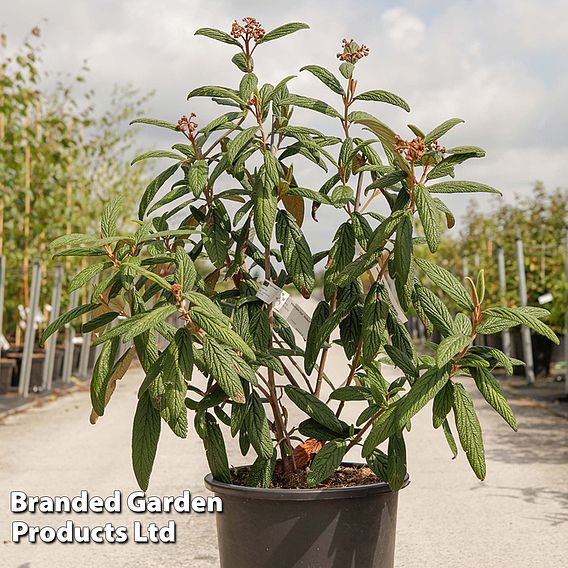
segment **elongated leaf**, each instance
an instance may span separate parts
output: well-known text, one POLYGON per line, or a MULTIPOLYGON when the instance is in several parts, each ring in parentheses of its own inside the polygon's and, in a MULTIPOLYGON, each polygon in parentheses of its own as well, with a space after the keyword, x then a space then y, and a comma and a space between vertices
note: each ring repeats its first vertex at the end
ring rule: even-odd
POLYGON ((250 399, 250 408, 246 416, 247 422, 247 432, 249 436, 251 444, 260 458, 269 460, 272 457, 274 449, 272 444, 272 440, 269 426, 263 404, 257 394, 253 392, 250 399))
POLYGON ((363 309, 362 322, 362 360, 367 364, 374 360, 384 342, 386 341, 386 321, 389 310, 389 305, 387 301, 387 294, 383 284, 375 282, 371 287, 366 297, 363 309))
POLYGON ((505 421, 514 431, 518 431, 518 426, 517 421, 510 406, 507 401, 500 385, 498 381, 488 369, 484 368, 470 369, 478 389, 487 402, 495 409, 497 413, 501 415, 505 421))
POLYGON ((236 159, 239 154, 254 138, 258 130, 258 126, 253 126, 242 131, 235 136, 228 146, 226 157, 227 161, 232 164, 236 159))
POLYGON ((89 303, 70 310, 49 324, 42 334, 40 342, 42 346, 48 338, 54 333, 62 328, 62 327, 76 319, 80 316, 94 310, 101 305, 98 303, 89 303))
POLYGON ((281 101, 281 104, 286 106, 289 105, 305 108, 336 118, 341 118, 341 115, 331 106, 323 101, 298 95, 293 95, 291 94, 281 101))
POLYGON ((475 474, 481 481, 486 477, 486 467, 482 433, 480 424, 470 395, 460 383, 454 383, 454 398, 453 407, 456 426, 462 447, 475 474))
POLYGON ((355 97, 354 100, 372 101, 382 102, 397 106, 403 109, 410 113, 410 108, 408 104, 400 97, 390 92, 382 90, 372 90, 360 94, 355 97))
POLYGON ((230 221, 226 210, 223 204, 218 200, 210 210, 208 218, 202 229, 203 244, 209 256, 209 260, 213 263, 216 268, 220 268, 224 266, 228 256, 230 236, 230 221))
POLYGON ((184 160, 185 158, 184 156, 168 150, 156 150, 152 151, 149 151, 139 155, 131 161, 131 165, 144 160, 154 158, 167 158, 174 159, 180 161, 184 160))
POLYGON ((148 118, 138 118, 131 121, 128 125, 141 124, 146 124, 163 128, 176 131, 177 129, 177 124, 168 122, 163 120, 148 118))
POLYGON ((207 184, 208 172, 208 165, 206 160, 196 160, 191 167, 188 174, 188 184, 195 196, 199 197, 204 190, 207 184))
POLYGON ((259 180, 255 188, 255 192, 254 225, 259 239, 265 247, 269 247, 272 236, 277 212, 277 189, 266 176, 259 176, 259 180))
POLYGON ((436 364, 438 368, 442 368, 451 361, 453 357, 471 344, 471 337, 461 334, 457 334, 445 338, 440 344, 436 353, 436 364))
POLYGON ((415 290, 421 306, 429 320, 446 336, 450 336, 453 335, 453 324, 450 313, 444 303, 432 291, 425 287, 416 285, 415 290))
POLYGON ((343 433, 344 427, 329 407, 316 397, 298 387, 288 384, 285 388, 286 393, 292 402, 317 422, 323 426, 339 434, 343 433))
POLYGON ((521 308, 512 308, 497 307, 484 310, 484 316, 499 318, 515 322, 518 324, 524 325, 543 336, 547 338, 557 345, 559 345, 559 340, 555 333, 546 325, 528 311, 521 308))
POLYGON ((138 212, 138 216, 141 221, 143 219, 149 206, 159 190, 170 177, 177 171, 181 164, 177 163, 171 166, 162 172, 151 181, 140 200, 138 212))
POLYGON ((397 228, 396 238, 394 248, 394 258, 396 279, 403 285, 407 282, 410 271, 413 253, 412 238, 413 229, 411 216, 405 215, 402 219, 397 228))
POLYGON ((134 472, 140 488, 145 491, 148 489, 149 482, 154 462, 161 429, 160 414, 153 406, 148 391, 139 398, 133 424, 132 437, 132 460, 134 472))
POLYGON ((301 68, 300 71, 306 70, 311 73, 321 81, 334 92, 340 95, 345 95, 345 92, 338 79, 329 71, 323 67, 316 65, 308 65, 301 68))
POLYGON ((190 92, 187 97, 188 99, 194 97, 207 97, 228 99, 236 103, 241 106, 246 106, 246 101, 242 100, 236 92, 230 89, 218 86, 204 86, 195 89, 190 92))
POLYGON ((424 137, 424 143, 427 145, 437 140, 441 137, 456 125, 465 122, 461 119, 457 118, 453 118, 448 120, 447 120, 436 127, 431 131, 424 137))
POLYGON ((315 487, 324 481, 334 473, 341 464, 346 451, 346 444, 344 440, 333 440, 326 443, 322 449, 316 454, 306 480, 307 487, 315 487))
POLYGON ((444 291, 449 296, 461 307, 472 312, 474 308, 472 300, 465 288, 455 276, 445 269, 424 259, 414 258, 416 263, 427 275, 432 281, 436 285, 444 291))
POLYGON ((103 416, 105 408, 105 398, 109 381, 113 368, 118 350, 119 344, 118 340, 108 342, 104 345, 94 367, 90 387, 90 397, 94 413, 98 416, 103 416))
POLYGON ((245 396, 241 382, 233 363, 232 359, 222 346, 209 336, 205 336, 203 343, 203 353, 206 365, 213 378, 215 378, 228 397, 236 402, 241 403, 245 403, 245 396))
POLYGON ((194 35, 201 35, 221 42, 239 47, 242 45, 237 40, 227 33, 218 29, 205 27, 206 28, 201 28, 195 31, 194 35))
POLYGON ((113 262, 100 262, 102 263, 93 264, 87 267, 76 275, 74 277, 71 281, 69 285, 69 291, 73 291, 80 288, 101 272, 111 267, 113 262))
POLYGON ((442 426, 446 441, 452 453, 452 458, 455 459, 458 454, 458 448, 455 439, 451 430, 451 428, 447 419, 442 422, 442 426))
POLYGON ((500 195, 502 195, 500 191, 490 186, 481 183, 470 181, 447 181, 427 186, 430 193, 474 193, 478 192, 493 193, 500 195))
POLYGON ((316 362, 321 346, 319 336, 321 327, 328 317, 330 312, 328 303, 324 301, 320 301, 313 312, 307 336, 304 360, 304 367, 307 374, 311 374, 316 362))
POLYGON ((453 406, 454 395, 453 391, 454 385, 450 379, 436 395, 433 402, 433 424, 434 428, 438 428, 442 425, 453 406))
POLYGON ((221 430, 213 416, 206 412, 205 419, 205 435, 201 436, 203 440, 209 467, 214 478, 219 481, 226 483, 231 483, 231 477, 226 449, 223 437, 221 430))
POLYGON ((414 196, 416 205, 423 228, 428 246, 431 252, 435 252, 438 248, 440 240, 440 214, 430 194, 428 189, 419 184, 414 187, 414 196))
POLYGON ((398 491, 404 483, 407 474, 406 455, 406 448, 402 432, 398 432, 389 438, 387 465, 387 476, 390 487, 394 491, 398 491))
POLYGON ((197 277, 197 271, 194 264, 189 255, 182 247, 177 247, 175 254, 176 267, 175 278, 176 283, 180 284, 182 288, 182 293, 190 292, 194 285, 197 277))
POLYGON ((276 226, 276 239, 281 246, 282 258, 287 271, 299 292, 306 298, 310 296, 315 284, 315 279, 312 255, 308 244, 300 228, 291 214, 285 211, 281 210, 277 213, 276 226))
POLYGON ((296 32, 303 29, 309 29, 309 26, 307 24, 299 22, 293 22, 278 27, 270 31, 263 36, 257 43, 259 44, 274 40, 296 32))

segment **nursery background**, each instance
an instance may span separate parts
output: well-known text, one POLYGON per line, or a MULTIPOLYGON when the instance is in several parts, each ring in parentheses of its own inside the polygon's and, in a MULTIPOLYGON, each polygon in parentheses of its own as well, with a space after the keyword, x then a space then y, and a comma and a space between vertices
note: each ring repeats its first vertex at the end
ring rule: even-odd
MULTIPOLYGON (((268 29, 287 21, 308 22, 311 35, 285 40, 286 56, 273 60, 268 50, 254 58, 269 82, 294 73, 298 91, 311 80, 298 69, 313 60, 333 69, 342 38, 362 40, 375 56, 358 66, 360 85, 378 78, 388 91, 403 93, 414 110, 413 121, 433 127, 451 115, 466 120, 468 142, 484 147, 486 159, 464 163, 462 175, 499 188, 504 198, 450 196, 450 228, 438 255, 444 266, 463 278, 485 270, 488 304, 543 306, 551 312, 548 323, 561 338, 560 347, 520 329, 478 338, 479 343, 498 347, 528 363, 511 377, 499 377, 519 416, 521 431, 515 439, 489 420, 488 453, 495 462, 493 477, 483 484, 461 482, 465 468, 447 474, 441 492, 437 463, 447 458, 418 422, 413 442, 420 457, 410 466, 422 475, 400 502, 406 526, 399 534, 398 566, 457 565, 451 551, 459 550, 487 566, 563 566, 568 554, 564 533, 568 519, 568 400, 566 331, 568 324, 568 143, 565 135, 568 125, 567 34, 561 23, 568 18, 568 6, 564 1, 389 1, 276 3, 169 0, 160 4, 150 1, 24 0, 0 6, 0 444, 8 449, 0 459, 0 500, 12 489, 36 489, 37 494, 67 494, 91 482, 94 493, 135 487, 127 452, 132 388, 120 392, 115 413, 94 443, 99 464, 81 441, 91 435, 87 385, 97 351, 79 319, 40 348, 39 333, 60 314, 87 300, 82 291, 67 291, 75 275, 89 266, 88 258, 53 257, 47 246, 57 235, 97 231, 97 221, 110 198, 121 194, 127 218, 134 215, 134 203, 163 166, 145 161, 130 166, 131 159, 148 149, 166 147, 169 139, 161 131, 128 124, 138 116, 160 117, 173 123, 193 111, 202 125, 212 118, 204 101, 186 102, 186 95, 195 85, 235 83, 240 72, 220 55, 226 46, 193 37, 194 29, 212 25, 228 31, 236 18, 253 15, 268 29), (435 555, 430 543, 449 531, 453 544, 438 543, 435 555), (469 531, 481 534, 477 543, 465 538, 469 531), (101 462, 109 476, 99 480, 101 462)), ((174 567, 179 556, 192 559, 191 566, 216 566, 213 519, 182 519, 177 549, 147 553, 132 544, 111 551, 59 550, 8 545, 8 515, 0 519, 0 556, 10 559, 8 566, 67 566, 79 559, 86 566, 97 565, 149 565, 158 557, 174 567)), ((208 471, 194 439, 186 442, 167 438, 162 447, 170 476, 158 475, 152 491, 168 494, 187 486, 203 494, 202 477, 208 471), (172 471, 179 477, 171 487, 172 471)), ((340 213, 307 225, 305 234, 317 250, 331 239, 340 213)), ((385 107, 382 116, 398 132, 407 127, 403 113, 385 107)), ((417 345, 424 345, 424 330, 415 317, 407 323, 417 345)), ((458 126, 443 139, 447 146, 460 146, 464 142, 458 126)), ((305 117, 316 130, 323 119, 314 113, 305 117)), ((328 90, 316 86, 314 95, 326 101, 328 90)), ((308 179, 317 190, 324 179, 308 179)))

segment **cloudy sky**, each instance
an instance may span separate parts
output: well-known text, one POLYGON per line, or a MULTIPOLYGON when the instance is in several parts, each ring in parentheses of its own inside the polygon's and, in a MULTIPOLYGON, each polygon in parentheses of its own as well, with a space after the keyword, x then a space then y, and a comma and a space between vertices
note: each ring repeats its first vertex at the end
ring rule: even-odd
MULTIPOLYGON (((289 21, 306 21, 312 29, 269 44, 257 52, 255 70, 263 82, 275 82, 306 64, 317 63, 335 70, 341 38, 353 38, 370 46, 371 55, 358 66, 359 89, 383 88, 402 95, 412 107, 412 114, 374 102, 369 110, 403 133, 408 121, 428 130, 448 117, 459 117, 467 121, 443 139, 447 146, 473 144, 487 149, 487 157, 463 168, 461 176, 495 185, 512 201, 517 193, 529 193, 535 180, 543 180, 548 187, 567 186, 568 162, 568 66, 565 55, 568 51, 568 2, 564 0, 436 0, 407 0, 398 2, 387 0, 305 0, 301 2, 277 2, 206 0, 22 0, 1 3, 0 30, 7 33, 12 43, 18 43, 32 26, 44 19, 45 60, 49 68, 60 70, 76 70, 86 58, 91 68, 90 81, 103 101, 113 84, 128 82, 144 91, 156 91, 150 104, 152 116, 174 121, 182 114, 196 109, 203 125, 218 110, 198 101, 188 103, 185 98, 190 89, 203 83, 236 86, 240 74, 230 62, 232 47, 192 35, 196 27, 211 26, 229 30, 232 20, 250 15, 257 17, 267 30, 289 21)), ((292 91, 328 99, 327 92, 311 75, 303 73, 291 85, 292 91)), ((164 147, 169 141, 155 133, 141 134, 141 143, 164 147)), ((458 215, 464 211, 467 199, 453 197, 450 204, 458 215)), ((325 119, 306 114, 305 119, 325 128, 325 119)))

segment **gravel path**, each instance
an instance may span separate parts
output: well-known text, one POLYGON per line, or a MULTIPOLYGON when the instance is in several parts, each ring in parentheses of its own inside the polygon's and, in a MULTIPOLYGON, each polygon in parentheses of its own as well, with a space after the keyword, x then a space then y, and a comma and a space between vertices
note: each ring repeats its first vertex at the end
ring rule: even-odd
MULTIPOLYGON (((105 417, 94 427, 88 423, 89 403, 87 392, 78 392, 5 419, 0 425, 0 564, 3 568, 132 567, 140 568, 154 566, 208 568, 217 567, 214 514, 188 514, 136 515, 127 510, 120 515, 72 515, 10 514, 7 505, 10 490, 22 490, 31 495, 75 495, 85 488, 92 495, 108 496, 117 488, 126 495, 137 489, 129 461, 131 421, 135 406, 135 392, 142 377, 135 369, 122 380, 105 417), (110 522, 131 527, 135 520, 165 524, 170 518, 177 521, 177 544, 125 544, 81 545, 10 543, 10 522, 22 518, 31 524, 60 526, 69 518, 79 525, 95 525, 110 522)), ((462 453, 453 463, 441 432, 432 430, 428 411, 415 420, 407 441, 412 484, 400 494, 397 568, 470 567, 560 568, 566 566, 568 551, 568 421, 519 401, 512 403, 522 428, 516 436, 498 416, 479 404, 488 457, 488 479, 481 484, 470 471, 462 453)), ((157 495, 177 495, 187 488, 197 495, 206 495, 202 480, 207 468, 200 443, 194 433, 186 440, 178 440, 164 427, 150 493, 157 495)), ((342 373, 340 356, 333 354, 329 365, 330 373, 342 373)))

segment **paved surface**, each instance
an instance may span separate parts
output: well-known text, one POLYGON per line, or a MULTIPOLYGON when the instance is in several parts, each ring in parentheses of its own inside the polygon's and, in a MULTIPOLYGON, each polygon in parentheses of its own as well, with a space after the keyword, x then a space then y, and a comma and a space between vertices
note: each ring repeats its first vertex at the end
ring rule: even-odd
MULTIPOLYGON (((5 418, 0 425, 0 563, 1 568, 134 567, 166 566, 170 567, 213 568, 217 566, 214 514, 189 514, 137 515, 128 511, 120 515, 12 515, 7 508, 9 491, 22 490, 31 495, 75 495, 85 488, 93 495, 109 495, 118 488, 126 495, 137 489, 130 465, 130 429, 135 406, 135 392, 141 380, 140 371, 132 371, 121 381, 107 414, 95 427, 88 424, 89 404, 87 392, 76 392, 39 407, 5 418), (95 525, 109 522, 130 527, 135 520, 165 524, 170 518, 177 521, 177 545, 143 545, 130 542, 124 545, 10 544, 10 523, 20 517, 32 524, 60 526, 70 517, 77 525, 95 525)), ((464 567, 562 568, 568 564, 568 421, 523 401, 512 402, 522 429, 515 435, 501 419, 479 404, 487 449, 488 479, 482 484, 475 479, 462 454, 452 462, 441 432, 432 430, 428 411, 416 419, 407 440, 412 484, 400 494, 397 568, 464 567)), ((193 433, 187 440, 179 440, 164 427, 150 493, 157 495, 178 495, 184 488, 206 496, 202 479, 208 470, 199 440, 193 433)), ((341 357, 333 355, 328 368, 343 377, 341 357)))

